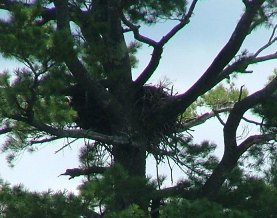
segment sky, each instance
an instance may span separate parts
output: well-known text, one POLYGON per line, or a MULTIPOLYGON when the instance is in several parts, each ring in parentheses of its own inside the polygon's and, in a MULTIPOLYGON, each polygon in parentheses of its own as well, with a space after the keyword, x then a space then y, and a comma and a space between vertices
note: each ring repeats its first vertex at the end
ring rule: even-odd
MULTIPOLYGON (((227 41, 243 11, 241 1, 237 0, 202 0, 197 7, 190 23, 181 31, 165 46, 160 65, 149 83, 158 83, 163 80, 167 80, 171 82, 176 92, 181 93, 188 89, 201 75, 209 65, 213 59, 227 41)), ((62 140, 57 143, 50 143, 42 145, 39 150, 31 154, 26 152, 19 156, 13 168, 8 167, 5 158, 5 154, 0 154, 0 178, 13 184, 22 184, 30 190, 41 191, 46 191, 47 189, 76 191, 77 186, 81 184, 81 178, 68 180, 68 177, 58 176, 68 168, 78 167, 78 151, 81 144, 73 144, 71 147, 67 148, 56 154, 55 151, 62 147, 66 142, 62 140)), ((238 87, 245 85, 251 93, 263 87, 266 82, 267 78, 277 66, 276 60, 260 64, 249 68, 255 73, 240 76, 236 83, 238 87)), ((223 138, 222 127, 214 118, 205 124, 205 126, 195 128, 193 134, 194 140, 199 142, 205 139, 208 139, 218 144, 222 152, 222 142, 223 138)), ((247 48, 250 52, 254 52, 267 41, 271 33, 267 29, 260 28, 243 43, 242 49, 247 48)), ((158 40, 170 30, 174 24, 172 21, 166 23, 162 23, 154 27, 141 27, 140 32, 147 36, 158 40)), ((150 47, 144 46, 137 54, 139 61, 138 67, 134 70, 133 74, 134 78, 142 71, 149 61, 152 52, 150 47)), ((0 58, 0 71, 17 67, 17 63, 0 58)), ((148 173, 153 174, 155 168, 152 161, 149 165, 148 173)), ((168 174, 168 168, 162 168, 164 174, 168 174)), ((276 44, 271 50, 276 52, 277 48, 276 44)), ((129 40, 131 35, 127 34, 126 38, 129 40)))

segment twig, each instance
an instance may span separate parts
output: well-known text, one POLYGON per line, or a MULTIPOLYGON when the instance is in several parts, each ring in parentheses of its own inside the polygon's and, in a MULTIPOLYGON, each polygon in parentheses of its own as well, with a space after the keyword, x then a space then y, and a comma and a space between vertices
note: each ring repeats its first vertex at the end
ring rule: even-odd
POLYGON ((74 139, 71 141, 67 143, 63 146, 62 147, 55 151, 55 155, 56 154, 65 148, 69 146, 73 143, 77 141, 79 139, 77 138, 75 139, 74 139))

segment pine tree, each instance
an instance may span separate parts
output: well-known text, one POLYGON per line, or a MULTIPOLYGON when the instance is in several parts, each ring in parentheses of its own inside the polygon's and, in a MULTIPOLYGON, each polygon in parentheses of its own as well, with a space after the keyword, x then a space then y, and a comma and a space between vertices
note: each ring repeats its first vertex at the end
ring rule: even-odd
POLYGON ((1 150, 7 152, 9 161, 13 160, 17 154, 25 150, 32 150, 36 145, 64 138, 72 140, 85 139, 86 143, 80 154, 81 168, 67 169, 64 174, 72 178, 83 175, 87 176, 87 181, 82 187, 86 199, 93 197, 92 202, 97 203, 104 214, 108 217, 127 217, 134 213, 138 217, 146 216, 159 217, 159 211, 166 199, 177 196, 182 198, 189 208, 194 208, 198 203, 187 204, 187 200, 204 199, 215 200, 231 174, 238 165, 240 157, 247 155, 253 156, 255 148, 276 141, 276 123, 274 110, 268 110, 268 100, 274 98, 277 88, 276 76, 262 89, 252 94, 248 94, 246 89, 235 87, 230 76, 248 73, 248 66, 277 58, 276 52, 264 54, 276 41, 276 0, 242 0, 245 9, 230 38, 201 77, 184 93, 176 94, 166 84, 152 85, 147 83, 158 67, 163 53, 163 47, 193 19, 193 14, 200 1, 171 0, 155 1, 151 0, 139 1, 115 0, 58 0, 16 1, 0 1, 0 8, 8 13, 7 18, 0 21, 0 52, 6 58, 14 58, 25 66, 16 70, 2 72, 0 78, 0 110, 1 132, 7 138, 1 150), (217 117, 224 126, 224 155, 220 161, 211 154, 216 145, 207 141, 196 145, 187 132, 190 128, 202 124, 212 117, 217 117), (162 177, 154 181, 146 177, 146 162, 149 156, 153 156, 158 163, 169 159, 182 168, 187 179, 172 187, 161 189, 162 177), (257 134, 249 136, 242 141, 237 141, 237 130, 247 111, 259 105, 263 108, 259 114, 268 117, 266 124, 275 127, 257 134), (272 29, 272 34, 267 42, 253 54, 240 49, 247 36, 261 26, 266 26, 272 29), (158 41, 141 34, 140 29, 142 25, 154 25, 163 20, 176 20, 176 25, 158 41), (135 55, 141 45, 147 45, 153 49, 150 61, 137 78, 132 78, 132 70, 138 61, 135 55), (129 43, 125 38, 125 33, 133 33, 134 42, 129 43), (204 108, 209 111, 200 115, 198 108, 204 108), (226 120, 221 118, 224 113, 226 120))

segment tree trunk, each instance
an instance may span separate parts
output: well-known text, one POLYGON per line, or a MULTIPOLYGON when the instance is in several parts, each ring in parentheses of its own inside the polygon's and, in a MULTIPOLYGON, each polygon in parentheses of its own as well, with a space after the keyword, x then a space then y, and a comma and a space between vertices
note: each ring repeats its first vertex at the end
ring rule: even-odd
POLYGON ((200 194, 201 197, 205 197, 211 200, 215 199, 222 185, 227 178, 228 176, 236 166, 239 158, 239 155, 227 153, 225 152, 223 157, 221 161, 206 182, 202 188, 200 194))

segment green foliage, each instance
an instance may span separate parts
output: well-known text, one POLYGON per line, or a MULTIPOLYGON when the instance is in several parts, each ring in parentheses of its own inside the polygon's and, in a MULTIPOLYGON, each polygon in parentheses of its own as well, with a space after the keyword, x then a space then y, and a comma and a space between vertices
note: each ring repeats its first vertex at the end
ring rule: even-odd
POLYGON ((19 7, 15 6, 11 11, 10 15, 10 19, 7 21, 0 21, 0 49, 1 53, 8 57, 15 57, 21 60, 25 60, 28 59, 33 61, 34 59, 47 60, 49 58, 47 50, 48 51, 52 44, 52 39, 51 35, 53 31, 52 27, 50 25, 40 26, 32 25, 37 16, 40 11, 40 5, 36 5, 32 7, 19 7))
MULTIPOLYGON (((269 132, 276 131, 277 127, 277 112, 276 114, 277 108, 277 92, 274 92, 274 93, 263 100, 260 104, 255 107, 254 106, 253 113, 255 114, 262 118, 261 132, 269 132)), ((268 79, 268 81, 271 81, 276 75, 277 77, 277 70, 275 70, 273 74, 268 79)))
POLYGON ((70 193, 60 192, 54 193, 50 191, 42 193, 30 192, 19 185, 19 186, 10 187, 8 184, 1 182, 0 189, 0 216, 9 218, 11 217, 34 218, 40 217, 43 218, 51 217, 52 218, 77 218, 84 214, 83 207, 82 203, 78 197, 70 193))
MULTIPOLYGON (((253 158, 256 162, 250 167, 256 166, 260 167, 265 155, 270 154, 270 167, 264 171, 267 182, 247 177, 242 167, 235 168, 223 186, 217 203, 197 198, 196 194, 219 163, 213 153, 217 145, 207 141, 197 144, 193 143, 178 131, 182 124, 198 118, 198 109, 216 110, 229 108, 248 95, 247 90, 235 88, 234 84, 219 85, 198 98, 182 115, 179 122, 174 119, 174 129, 171 120, 164 125, 156 121, 164 115, 158 117, 153 126, 150 121, 155 114, 167 106, 168 100, 174 99, 173 93, 165 92, 162 86, 158 88, 150 86, 133 87, 126 91, 124 84, 109 84, 114 81, 127 81, 131 76, 131 67, 135 67, 137 63, 135 55, 141 45, 135 41, 126 46, 121 30, 128 31, 125 25, 119 26, 121 13, 138 28, 143 24, 149 25, 162 21, 171 19, 178 22, 184 18, 188 1, 182 0, 159 0, 111 1, 105 0, 91 1, 81 0, 69 0, 72 37, 68 37, 70 30, 56 30, 55 14, 52 9, 45 11, 43 6, 52 7, 53 1, 40 0, 28 7, 20 1, 1 2, 1 6, 9 11, 7 20, 0 20, 0 53, 7 58, 14 58, 26 66, 11 72, 1 72, 0 77, 0 125, 7 129, 6 140, 1 151, 10 152, 8 159, 12 162, 16 154, 26 149, 34 150, 34 144, 49 139, 43 127, 38 130, 38 126, 55 127, 56 130, 76 127, 93 130, 109 135, 101 137, 111 139, 122 135, 130 140, 130 144, 141 143, 137 151, 153 154, 158 162, 170 158, 183 168, 188 186, 187 192, 197 200, 180 199, 175 197, 164 199, 160 212, 162 217, 259 217, 263 216, 272 217, 276 212, 276 156, 276 147, 266 151, 264 146, 253 146, 247 154, 249 159, 253 158), (88 94, 85 86, 81 92, 72 93, 77 84, 88 77, 81 76, 86 72, 79 72, 68 64, 70 72, 62 61, 68 63, 77 58, 81 61, 96 85, 93 89, 97 92, 88 94), (73 98, 80 100, 80 108, 85 120, 92 117, 87 128, 76 121, 80 114, 75 111, 72 102, 73 98), (102 132, 90 123, 95 123, 100 116, 99 126, 104 128, 105 121, 112 130, 102 132), (140 87, 145 93, 134 99, 131 92, 140 87), (111 98, 102 101, 95 97, 98 91, 111 98), (122 116, 128 110, 136 111, 125 117, 128 125, 123 124, 125 120, 115 115, 122 116), (116 102, 114 113, 109 114, 110 102, 116 102), (112 11, 112 22, 108 24, 105 14, 112 11), (107 7, 108 3, 121 4, 119 8, 107 7), (140 100, 143 109, 136 109, 140 100), (113 34, 112 30, 119 30, 117 34, 113 34), (40 23, 44 18, 46 23, 40 23), (122 92, 122 96, 115 96, 122 92)), ((158 190, 155 183, 146 178, 139 178, 125 171, 121 165, 115 163, 118 158, 109 156, 116 155, 113 148, 121 143, 108 145, 100 142, 94 142, 81 150, 80 159, 81 167, 100 166, 112 166, 103 175, 91 176, 80 188, 81 192, 79 196, 63 193, 35 193, 29 192, 20 186, 12 188, 5 184, 1 184, 0 197, 0 212, 2 217, 84 217, 86 212, 98 208, 104 217, 135 217, 146 217, 148 208, 158 190)), ((255 113, 264 119, 264 131, 276 130, 277 122, 277 93, 270 96, 255 109, 255 113)), ((252 29, 264 24, 271 25, 271 16, 276 15, 276 1, 268 0, 258 12, 252 24, 252 29)), ((151 71, 160 60, 155 49, 150 65, 145 69, 151 71)), ((140 36, 134 31, 135 35, 143 41, 152 41, 146 37, 140 36)), ((238 72, 245 71, 246 65, 242 64, 238 72)), ((153 47, 165 47, 157 41, 153 47)), ((177 27, 164 38, 175 34, 177 27)), ((249 54, 243 51, 241 60, 249 54)), ((139 166, 143 165, 145 160, 140 160, 139 166)), ((229 45, 240 40, 230 41, 229 45)))
POLYGON ((180 158, 187 168, 186 173, 188 176, 190 181, 194 183, 196 185, 202 184, 205 180, 211 173, 215 168, 219 162, 217 157, 213 155, 213 153, 216 147, 216 145, 207 141, 203 141, 201 144, 197 144, 189 143, 182 148, 182 151, 180 155, 180 158))
POLYGON ((246 211, 249 216, 254 218, 265 217, 274 217, 277 213, 276 203, 277 197, 277 191, 276 187, 271 184, 268 184, 262 179, 247 176, 238 183, 234 184, 229 187, 228 191, 223 191, 218 199, 219 202, 227 207, 232 209, 236 209, 242 211, 246 211))
POLYGON ((148 0, 144 1, 138 0, 133 2, 131 1, 126 1, 126 4, 123 6, 132 22, 137 23, 142 22, 148 24, 152 24, 157 22, 161 19, 172 18, 180 18, 184 13, 186 9, 186 7, 187 1, 179 0, 174 1, 166 0, 161 0, 157 1, 153 0, 148 0))
POLYGON ((209 201, 205 199, 201 199, 193 201, 186 200, 182 199, 176 199, 169 201, 167 205, 162 208, 161 213, 161 218, 175 218, 173 217, 186 218, 194 217, 201 218, 219 218, 223 217, 232 218, 248 218, 247 213, 236 210, 225 209, 219 204, 212 202, 209 201))
POLYGON ((214 109, 219 109, 219 108, 231 106, 236 102, 242 99, 248 95, 248 94, 247 90, 240 88, 242 89, 238 89, 233 85, 235 84, 231 84, 230 87, 226 87, 222 84, 217 86, 211 90, 201 97, 201 100, 200 100, 203 104, 204 105, 214 109))
POLYGON ((197 107, 200 105, 196 102, 194 102, 194 103, 190 105, 190 108, 189 106, 183 114, 182 113, 181 119, 185 121, 195 118, 197 115, 197 107))
POLYGON ((134 204, 125 209, 118 212, 112 212, 105 215, 105 218, 119 218, 117 217, 124 218, 146 218, 144 211, 138 206, 138 205, 134 204))
MULTIPOLYGON (((119 200, 124 205, 128 202, 123 202, 127 199, 140 203, 140 205, 144 205, 147 207, 151 194, 154 190, 154 185, 148 181, 142 178, 132 177, 127 174, 119 165, 115 165, 108 170, 107 170, 101 178, 96 178, 84 184, 81 188, 81 194, 85 201, 89 201, 93 202, 92 206, 99 206, 105 210, 105 214, 110 214, 111 212, 111 217, 116 216, 112 213, 120 208, 116 208, 116 204, 117 206, 119 200), (98 205, 95 203, 98 202, 98 205)), ((130 206, 123 214, 134 213, 132 212, 138 213, 139 218, 140 210, 142 210, 135 205, 130 206)))

